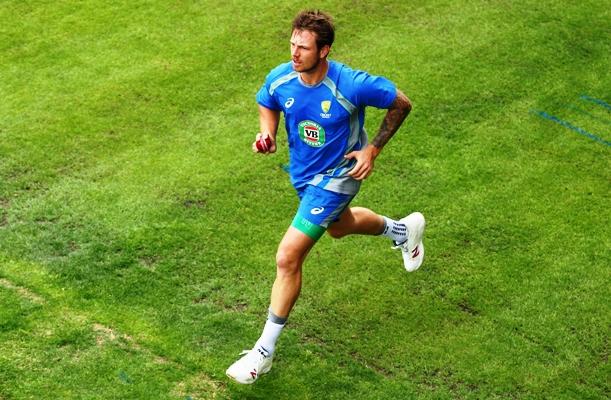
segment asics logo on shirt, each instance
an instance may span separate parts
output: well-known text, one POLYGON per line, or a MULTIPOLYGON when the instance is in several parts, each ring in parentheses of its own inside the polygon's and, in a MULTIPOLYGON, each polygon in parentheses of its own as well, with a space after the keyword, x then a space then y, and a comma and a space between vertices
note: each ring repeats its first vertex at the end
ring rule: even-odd
POLYGON ((310 211, 312 215, 316 215, 320 214, 324 211, 324 207, 316 207, 312 209, 310 211))
POLYGON ((291 97, 290 99, 289 97, 285 103, 285 108, 290 108, 293 104, 295 100, 291 97))

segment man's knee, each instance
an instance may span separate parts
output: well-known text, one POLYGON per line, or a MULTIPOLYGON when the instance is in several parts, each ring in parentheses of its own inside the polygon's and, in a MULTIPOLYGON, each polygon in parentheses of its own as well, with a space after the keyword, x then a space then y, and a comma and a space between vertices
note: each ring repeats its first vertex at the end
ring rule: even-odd
POLYGON ((279 248, 276 256, 276 260, 277 270, 279 274, 288 275, 296 274, 300 271, 301 267, 301 263, 300 256, 294 252, 287 249, 279 248))

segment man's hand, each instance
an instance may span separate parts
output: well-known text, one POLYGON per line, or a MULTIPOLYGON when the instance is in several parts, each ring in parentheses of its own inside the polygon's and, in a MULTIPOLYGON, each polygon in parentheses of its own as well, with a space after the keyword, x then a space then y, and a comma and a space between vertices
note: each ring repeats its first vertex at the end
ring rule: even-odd
POLYGON ((356 165, 352 168, 348 174, 350 176, 357 180, 363 180, 367 178, 372 172, 374 167, 374 162, 380 150, 376 147, 370 144, 365 148, 358 151, 353 151, 345 155, 345 158, 350 159, 356 159, 356 165))
POLYGON ((252 144, 252 148, 253 152, 258 153, 266 154, 275 153, 276 151, 276 144, 275 140, 272 136, 267 133, 259 133, 256 135, 256 139, 252 144), (257 146, 257 142, 261 140, 265 140, 268 139, 271 141, 271 145, 266 149, 268 150, 260 150, 257 146))
POLYGON ((268 154, 276 152, 276 135, 280 118, 280 111, 269 109, 259 104, 259 109, 260 133, 257 134, 255 142, 253 142, 252 147, 253 152, 257 153, 268 154), (257 149, 257 142, 262 138, 271 140, 271 145, 267 146, 267 150, 265 150, 266 146, 262 146, 262 150, 257 149))

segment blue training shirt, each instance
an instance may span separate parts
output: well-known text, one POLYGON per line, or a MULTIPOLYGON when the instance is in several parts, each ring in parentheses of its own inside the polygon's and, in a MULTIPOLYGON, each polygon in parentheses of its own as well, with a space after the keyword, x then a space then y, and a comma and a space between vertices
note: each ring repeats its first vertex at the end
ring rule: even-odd
POLYGON ((290 159, 289 168, 292 184, 298 190, 309 184, 334 192, 353 195, 359 191, 360 182, 347 175, 357 161, 343 158, 348 152, 362 149, 367 143, 367 135, 364 128, 365 107, 389 108, 396 97, 396 89, 394 84, 386 78, 370 75, 366 72, 354 70, 338 62, 330 61, 327 76, 319 84, 311 86, 302 81, 290 62, 278 66, 270 72, 256 97, 258 104, 270 109, 283 112, 285 117, 285 126, 287 133, 290 159))

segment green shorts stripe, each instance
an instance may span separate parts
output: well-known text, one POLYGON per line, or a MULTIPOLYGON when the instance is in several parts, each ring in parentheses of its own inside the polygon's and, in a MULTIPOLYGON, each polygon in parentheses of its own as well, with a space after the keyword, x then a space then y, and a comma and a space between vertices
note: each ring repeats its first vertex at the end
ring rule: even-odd
POLYGON ((300 231, 308 236, 316 242, 324 233, 326 229, 309 221, 300 215, 298 213, 293 220, 291 225, 300 231))

